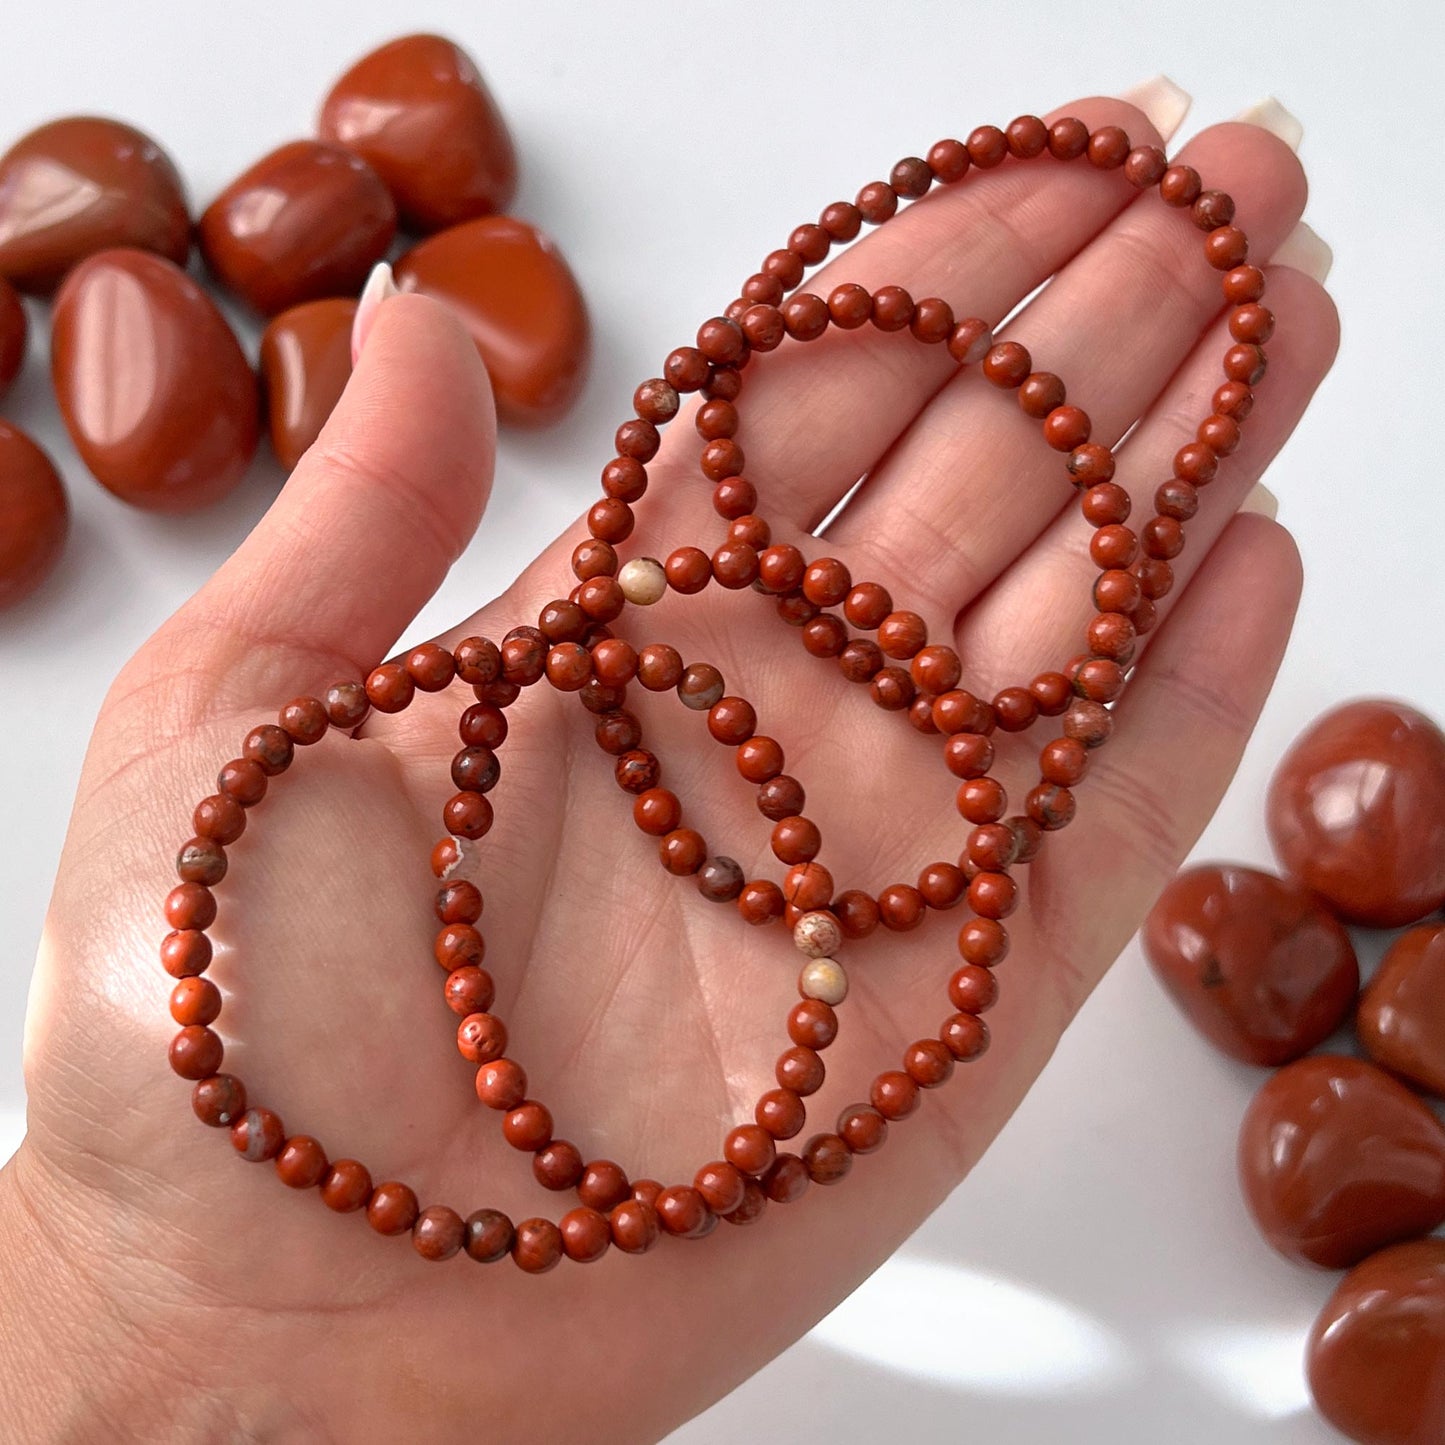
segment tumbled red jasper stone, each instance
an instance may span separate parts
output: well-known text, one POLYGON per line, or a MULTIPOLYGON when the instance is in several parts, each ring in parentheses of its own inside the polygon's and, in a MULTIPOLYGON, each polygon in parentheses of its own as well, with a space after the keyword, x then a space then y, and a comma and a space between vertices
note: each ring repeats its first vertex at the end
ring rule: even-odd
POLYGON ((454 43, 436 35, 419 34, 398 38, 361 58, 336 82, 324 101, 319 122, 319 134, 361 155, 377 172, 392 192, 406 226, 427 233, 508 208, 517 184, 516 158, 510 134, 473 60, 454 43))
POLYGON ((208 505, 231 491, 243 476, 260 436, 257 380, 235 337, 213 302, 184 271, 160 256, 126 248, 101 252, 72 270, 57 295, 53 313, 51 365, 57 400, 73 442, 95 478, 121 499, 148 510, 183 513, 208 505))
POLYGON ((1382 1246, 1429 1232, 1445 1220, 1445 1128, 1419 1098, 1374 1064, 1347 1056, 1313 1055, 1285 1066, 1266 1081, 1246 1111, 1239 1138, 1238 1169, 1245 1200, 1265 1237, 1282 1254, 1331 1268, 1348 1267, 1382 1246))
POLYGON ((22 291, 48 296, 80 260, 113 247, 135 247, 155 252, 183 265, 190 249, 191 229, 181 178, 169 158, 149 136, 118 121, 94 117, 65 117, 47 123, 21 137, 0 159, 0 274, 22 291))
POLYGON ((304 303, 284 311, 270 322, 261 338, 260 367, 271 442, 277 458, 286 469, 292 469, 316 439, 343 391, 352 371, 350 338, 358 302, 350 298, 330 298, 304 303))
POLYGON ((60 556, 69 526, 69 506, 59 475, 46 453, 21 430, 0 420, 0 609, 20 600, 40 585, 53 569, 60 556))
POLYGON ((550 239, 527 222, 497 215, 468 222, 427 238, 402 256, 395 266, 396 283, 403 291, 416 290, 450 304, 469 331, 492 380, 499 418, 513 426, 536 427, 553 423, 568 411, 582 389, 591 356, 590 320, 574 275, 550 239))
POLYGON ((1411 930, 1394 940, 1360 1000, 1356 1023, 1359 1040, 1372 1059, 1415 1086, 1445 1098, 1445 924, 1426 924, 1411 930))
POLYGON ((1358 964, 1347 933, 1310 892, 1294 882, 1240 865, 1212 864, 1187 869, 1170 881, 1146 920, 1141 937, 1146 956, 1178 1006, 1205 1037, 1230 1056, 1252 1064, 1275 1067, 1303 1055, 1330 1035, 1343 1021, 1355 999, 1359 982, 1358 964))
POLYGON ((0 397, 4 396, 18 375, 24 361, 28 332, 28 318, 17 293, 10 284, 0 277, 0 397))
POLYGON ((223 190, 203 213, 196 229, 203 256, 215 277, 263 315, 272 315, 306 301, 358 293, 372 266, 386 255, 396 229, 396 208, 384 183, 364 160, 339 146, 306 140, 290 142, 261 158, 223 190))
POLYGON ((1396 927, 1416 922, 1445 903, 1445 734, 1427 717, 1404 704, 1386 700, 1363 700, 1345 704, 1320 717, 1292 746, 1272 778, 1267 797, 1267 822, 1274 849, 1285 870, 1319 895, 1344 920, 1375 927, 1396 927))
POLYGON ((1307 1343, 1306 1364, 1310 1388, 1319 1412, 1350 1439, 1368 1445, 1437 1445, 1445 1436, 1445 1239, 1431 1238, 1396 1245, 1371 1256, 1345 1275, 1314 1324, 1307 1343))

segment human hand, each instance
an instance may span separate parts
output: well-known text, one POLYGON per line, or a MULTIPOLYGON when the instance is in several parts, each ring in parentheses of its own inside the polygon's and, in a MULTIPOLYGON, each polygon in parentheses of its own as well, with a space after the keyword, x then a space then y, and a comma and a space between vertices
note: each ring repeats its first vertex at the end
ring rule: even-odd
MULTIPOLYGON (((387 301, 329 429, 231 562, 123 668, 96 726, 44 936, 27 1027, 29 1135, 0 1178, 0 1282, 7 1322, 0 1414, 28 1438, 645 1439, 665 1433, 776 1355, 877 1266, 961 1180, 1024 1095, 1067 1025, 1217 805, 1270 685, 1297 601, 1299 563, 1282 528, 1234 510, 1292 429, 1333 357, 1336 318, 1318 283, 1284 266, 1268 278, 1279 330, 1244 442, 1209 489, 1106 747, 1079 789, 1080 817, 1030 864, 991 1026, 996 1046, 936 1093, 844 1182, 742 1230, 534 1278, 460 1259, 439 1267, 288 1190, 195 1123, 169 1070, 159 908, 192 807, 248 729, 288 698, 370 670, 432 593, 478 523, 490 485, 494 439, 487 383, 470 345, 441 309, 418 297, 387 301)), ((454 1207, 559 1213, 476 1100, 430 958, 431 849, 456 746, 454 692, 307 749, 231 851, 211 976, 226 989, 226 1062, 288 1126, 454 1207)), ((753 930, 656 870, 577 703, 539 686, 515 704, 492 832, 473 851, 498 1009, 560 1136, 641 1176, 687 1180, 769 1084, 798 958, 780 930, 753 930)), ((930 348, 863 330, 759 358, 750 366, 739 437, 779 540, 842 559, 955 639, 970 687, 985 695, 1071 657, 1090 614, 1087 540, 1059 466, 1006 397, 930 348), (819 544, 808 535, 865 472, 869 479, 819 544)), ((1216 285, 1191 226, 1118 180, 1043 162, 1006 166, 929 197, 804 284, 821 295, 845 279, 946 297, 958 313, 1000 317, 1057 272, 1008 330, 1065 381, 1111 443, 1142 418, 1120 453, 1119 481, 1145 499, 1208 407, 1225 341, 1216 285)), ((789 751, 840 887, 878 888, 958 853, 962 836, 933 740, 883 716, 772 621, 766 602, 714 588, 622 619, 622 633, 716 663, 789 751)), ((942 985, 957 962, 948 919, 900 936, 881 931, 847 950, 852 989, 812 1117, 828 1121, 946 1011, 942 985)), ((642 697, 636 707, 691 818, 752 877, 775 872, 749 793, 685 709, 642 697)), ((1256 256, 1271 255, 1303 210, 1304 178, 1290 150, 1263 130, 1228 124, 1203 133, 1181 156, 1235 197, 1256 256)), ((686 420, 668 430, 628 552, 652 556, 718 536, 686 420)), ((568 588, 575 528, 449 638, 502 635, 568 588)), ((1118 100, 1088 100, 1062 111, 1157 142, 1146 118, 1118 100)), ((998 738, 1020 761, 1036 745, 998 738)))

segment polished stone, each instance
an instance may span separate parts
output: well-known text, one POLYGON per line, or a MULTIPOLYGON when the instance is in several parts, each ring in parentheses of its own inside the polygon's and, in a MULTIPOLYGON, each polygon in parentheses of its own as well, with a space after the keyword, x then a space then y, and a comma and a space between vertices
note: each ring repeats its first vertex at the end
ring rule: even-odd
POLYGON ((356 296, 375 262, 384 258, 396 231, 396 210, 389 191, 370 166, 351 152, 330 144, 305 140, 286 144, 257 161, 223 191, 202 214, 197 238, 210 271, 227 287, 263 315, 272 315, 303 302, 327 297, 356 296))
POLYGON ((1373 1255, 1346 1274, 1319 1316, 1309 1336, 1305 1359, 1309 1384, 1320 1414, 1350 1439, 1362 1445, 1438 1445, 1445 1440, 1445 1239, 1431 1238, 1400 1244, 1373 1255))
POLYGON ((41 448, 19 428, 0 420, 0 607, 6 607, 28 595, 49 576, 60 556, 69 527, 69 507, 57 469, 41 448))
POLYGON ((1283 1067, 1263 1084, 1246 1112, 1239 1137, 1238 1169, 1245 1200, 1266 1239, 1284 1255, 1331 1268, 1349 1267, 1384 1245, 1428 1233, 1445 1220, 1445 1128, 1419 1098, 1376 1065, 1349 1056, 1313 1055, 1283 1067))
POLYGON ((394 269, 399 289, 432 295, 453 307, 472 337, 491 378, 499 419, 514 426, 539 427, 558 421, 574 403, 584 383, 590 358, 590 322, 575 278, 551 240, 526 222, 509 217, 489 217, 465 223, 425 239, 401 257, 394 269))
POLYGON ((254 452, 260 431, 257 380, 233 333, 207 294, 173 263, 150 253, 128 249, 102 252, 81 263, 62 285, 54 307, 51 359, 56 396, 75 447, 97 480, 121 499, 145 509, 169 512, 192 511, 217 500, 237 486, 254 452))
POLYGON ((512 139, 474 61, 451 40, 421 33, 396 39, 361 58, 337 81, 322 104, 319 135, 361 155, 387 183, 408 229, 426 233, 508 209, 517 185, 517 165, 512 139))
POLYGON ((1267 820, 1271 839, 1284 870, 1314 891, 1345 921, 1379 927, 1397 927, 1416 922, 1445 903, 1445 735, 1430 719, 1402 703, 1368 699, 1348 703, 1323 715, 1295 742, 1275 772, 1267 795, 1267 820))
POLYGON ((260 352, 260 370, 266 401, 270 439, 279 462, 290 471, 314 442, 341 395, 351 373, 351 332, 358 302, 343 297, 309 302, 285 311, 272 320, 262 337, 260 352))
POLYGON ((28 318, 18 294, 8 282, 0 278, 0 397, 4 396, 14 382, 24 364, 28 335, 28 318))
POLYGON ((183 265, 190 249, 191 229, 182 181, 173 163, 153 140, 131 126, 103 118, 67 117, 44 124, 21 138, 0 159, 0 274, 22 291, 48 296, 76 263, 101 250, 125 245, 151 250, 183 265))
POLYGON ((1186 869, 1171 881, 1147 917, 1141 936, 1145 954, 1177 1005, 1206 1038, 1231 1056, 1255 1065, 1278 1066, 1306 1054, 1342 1024, 1355 1000, 1359 982, 1358 964, 1347 932, 1306 889, 1291 881, 1242 865, 1212 864, 1186 869))
POLYGON ((1427 924, 1414 928, 1394 940, 1362 996, 1357 1017, 1357 1031, 1362 1045, 1374 1060, 1409 1083, 1445 1098, 1445 924, 1427 924))

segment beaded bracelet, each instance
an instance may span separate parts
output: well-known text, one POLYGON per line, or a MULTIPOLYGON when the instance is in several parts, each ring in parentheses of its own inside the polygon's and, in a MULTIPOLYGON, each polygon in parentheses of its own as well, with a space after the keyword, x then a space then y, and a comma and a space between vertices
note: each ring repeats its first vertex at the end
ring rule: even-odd
POLYGON ((422 1258, 512 1259, 528 1273, 598 1258, 611 1247, 642 1254, 665 1233, 701 1239, 723 1218, 738 1225, 848 1173, 855 1155, 874 1152, 922 1096, 988 1047, 988 1011, 1019 893, 1011 869, 1036 857, 1046 834, 1069 824, 1092 750, 1104 744, 1139 638, 1153 627, 1202 489, 1238 443, 1274 324, 1230 199, 1153 146, 1132 147, 1122 128, 1026 117, 938 144, 799 228, 744 284, 739 296, 634 392, 634 417, 622 423, 572 566, 578 585, 500 641, 469 637, 451 652, 431 642, 317 697, 298 697, 251 733, 196 811, 166 906, 162 963, 173 977, 171 1068, 193 1083, 192 1109, 250 1161, 272 1160, 283 1184, 316 1191, 333 1211, 362 1211, 379 1234, 408 1234, 422 1258), (580 1200, 560 1221, 420 1205, 407 1184, 380 1182, 355 1159, 330 1160, 314 1137, 288 1134, 276 1112, 250 1103, 243 1083, 222 1070, 221 993, 205 975, 227 852, 273 779, 330 729, 353 733, 373 710, 393 714, 460 679, 476 699, 461 715, 443 838, 431 852, 438 929, 433 947, 480 1101, 501 1113, 504 1138, 532 1157, 535 1178, 580 1200), (661 865, 756 926, 783 919, 805 958, 772 1088, 689 1183, 662 1187, 556 1137, 551 1111, 529 1095, 485 970, 481 890, 454 874, 466 844, 489 833, 510 704, 540 680, 579 696, 642 832, 657 837, 661 865), (1098 575, 1084 651, 1061 667, 983 699, 963 689, 960 658, 876 582, 854 582, 842 561, 775 544, 736 438, 743 375, 754 354, 866 325, 936 346, 1016 395, 1077 488, 1098 575), (1135 189, 1154 188, 1205 233, 1205 260, 1222 274, 1232 340, 1212 408, 1154 496, 1155 514, 1136 534, 1111 448, 1091 440, 1088 414, 1067 402, 1064 383, 979 317, 956 320, 948 301, 844 283, 825 298, 797 290, 806 268, 932 188, 1006 162, 1044 156, 1122 172, 1135 189), (636 647, 611 629, 627 610, 712 584, 767 594, 814 658, 831 659, 885 711, 902 713, 921 734, 937 735, 968 833, 957 862, 937 861, 877 894, 835 887, 800 781, 785 772, 782 745, 758 730, 755 710, 709 662, 687 662, 665 642, 636 647), (795 1154, 776 1147, 803 1132, 807 1098, 821 1087, 849 980, 836 954, 880 925, 902 933, 963 902, 968 908, 947 990, 953 1013, 872 1081, 867 1102, 851 1105, 795 1154), (751 879, 689 826, 625 699, 630 685, 677 693, 755 786, 783 877, 751 879), (696 391, 700 466, 727 534, 713 551, 681 546, 664 559, 621 559, 664 427, 696 391), (994 731, 1025 732, 1041 717, 1061 717, 1060 732, 1040 749, 1040 777, 1016 815, 994 775, 994 731))

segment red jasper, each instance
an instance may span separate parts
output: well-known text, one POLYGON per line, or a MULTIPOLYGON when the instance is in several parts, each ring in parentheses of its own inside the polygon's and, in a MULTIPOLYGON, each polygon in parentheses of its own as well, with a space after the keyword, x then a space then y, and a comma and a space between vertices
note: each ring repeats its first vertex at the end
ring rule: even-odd
POLYGON ((201 216, 196 233, 209 269, 222 283, 263 315, 272 315, 309 300, 358 293, 373 265, 385 256, 396 231, 396 208, 384 183, 364 160, 341 147, 303 139, 289 143, 261 158, 222 191, 201 216))
POLYGON ((433 295, 452 306, 471 334, 491 377, 499 419, 515 426, 538 427, 557 421, 571 407, 583 386, 590 357, 590 322, 576 279, 550 239, 524 221, 498 216, 471 221, 427 238, 401 257, 394 270, 398 288, 433 295))
POLYGON ((235 337, 210 298, 179 267, 157 255, 128 249, 101 252, 78 265, 62 286, 54 306, 51 361, 56 397, 72 440, 97 481, 124 500, 144 509, 166 512, 192 511, 218 500, 238 484, 259 440, 257 381, 235 337))
POLYGON ((1286 872, 1316 892, 1346 921, 1377 927, 1396 927, 1416 922, 1445 903, 1445 735, 1430 719, 1402 703, 1363 699, 1337 708, 1318 719, 1292 746, 1271 780, 1267 801, 1267 821, 1274 848, 1286 872))
POLYGON ((49 122, 23 136, 0 159, 0 274, 20 290, 48 296, 78 262, 100 251, 116 247, 135 247, 155 252, 177 263, 185 263, 192 233, 182 183, 176 168, 154 140, 129 125, 98 117, 68 117, 49 122))
POLYGON ((4 396, 18 375, 24 362, 28 332, 28 318, 19 297, 14 288, 0 277, 0 397, 4 396))
POLYGON ((349 298, 328 298, 290 308, 274 318, 263 333, 260 350, 260 369, 272 446, 282 466, 290 471, 314 442, 343 392, 352 370, 350 340, 357 302, 349 298))
POLYGON ((398 38, 359 59, 335 84, 324 101, 319 120, 319 134, 365 158, 392 191, 405 224, 416 231, 430 232, 508 208, 517 185, 517 165, 511 137, 474 61, 454 43, 436 35, 419 34, 398 38))
POLYGON ((1141 938, 1147 958, 1181 1010, 1206 1037, 1224 1052, 1252 1065, 1277 1066, 1306 1054, 1339 1027, 1355 1000, 1359 982, 1357 959, 1345 929, 1301 885, 1246 866, 1222 864, 1196 867, 1181 872, 1165 889, 1145 922, 1141 938))
POLYGON ((1360 1043, 1375 1061, 1415 1086, 1445 1098, 1445 923, 1420 926, 1395 939, 1360 1000, 1356 1023, 1360 1043))
POLYGON ((0 420, 0 608, 15 603, 38 587, 57 563, 69 528, 69 507, 59 474, 46 453, 21 430, 0 420))
POLYGON ((1445 1436, 1445 1239, 1430 1238, 1397 1245, 1367 1258, 1344 1277, 1312 1327, 1305 1355, 1309 1386, 1321 1415, 1351 1439, 1364 1445, 1437 1445, 1445 1436))
POLYGON ((1265 1237, 1282 1254, 1331 1268, 1348 1267, 1384 1245, 1427 1233, 1445 1220, 1445 1129, 1425 1104, 1384 1071, 1367 1062, 1344 1056, 1314 1055, 1287 1065, 1264 1083, 1247 1110, 1238 1140, 1238 1169, 1245 1200, 1265 1237))

